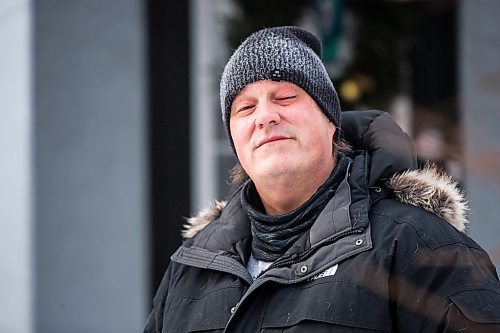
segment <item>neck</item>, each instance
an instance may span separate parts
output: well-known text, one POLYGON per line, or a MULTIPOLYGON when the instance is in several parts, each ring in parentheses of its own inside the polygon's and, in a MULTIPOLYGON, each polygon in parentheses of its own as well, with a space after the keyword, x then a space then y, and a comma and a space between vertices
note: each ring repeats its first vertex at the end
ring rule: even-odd
POLYGON ((311 172, 290 172, 280 175, 272 175, 265 179, 253 180, 257 191, 267 214, 270 215, 282 215, 293 211, 307 201, 329 177, 335 166, 335 159, 332 159, 331 163, 322 169, 311 170, 311 172))

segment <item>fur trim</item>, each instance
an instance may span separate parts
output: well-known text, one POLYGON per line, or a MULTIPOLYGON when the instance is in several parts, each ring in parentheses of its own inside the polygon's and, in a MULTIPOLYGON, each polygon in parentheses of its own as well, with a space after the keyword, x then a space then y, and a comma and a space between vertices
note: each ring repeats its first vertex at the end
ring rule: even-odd
POLYGON ((190 238, 194 237, 197 233, 203 229, 211 222, 219 217, 223 209, 226 205, 226 201, 215 201, 210 207, 201 211, 195 216, 186 219, 187 223, 183 227, 183 229, 181 233, 184 238, 190 238))
POLYGON ((420 170, 407 171, 391 177, 390 184, 398 200, 404 203, 421 207, 428 211, 433 213, 447 221, 450 224, 460 231, 464 232, 468 223, 467 216, 469 209, 464 193, 450 175, 441 171, 434 164, 429 164, 420 170))

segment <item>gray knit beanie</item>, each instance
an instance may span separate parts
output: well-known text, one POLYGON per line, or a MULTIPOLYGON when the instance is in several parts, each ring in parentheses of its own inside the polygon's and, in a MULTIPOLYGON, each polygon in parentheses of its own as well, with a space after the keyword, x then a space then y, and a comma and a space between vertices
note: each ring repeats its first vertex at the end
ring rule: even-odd
POLYGON ((338 135, 341 124, 341 112, 337 94, 321 59, 322 46, 320 40, 316 35, 301 28, 292 26, 268 28, 258 31, 249 36, 235 51, 224 68, 220 84, 220 97, 222 117, 231 145, 235 148, 231 137, 229 123, 231 106, 234 98, 246 85, 261 80, 270 79, 276 81, 287 81, 295 84, 307 92, 315 101, 323 112, 338 129, 334 135, 338 135))

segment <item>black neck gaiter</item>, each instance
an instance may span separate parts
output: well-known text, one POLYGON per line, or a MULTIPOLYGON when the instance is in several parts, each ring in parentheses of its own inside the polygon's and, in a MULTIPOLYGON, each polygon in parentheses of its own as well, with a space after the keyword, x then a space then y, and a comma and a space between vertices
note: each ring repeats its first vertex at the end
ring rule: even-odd
POLYGON ((274 261, 283 255, 293 244, 298 239, 309 229, 328 202, 333 196, 339 184, 343 180, 348 168, 351 158, 339 153, 336 166, 327 180, 317 191, 314 195, 298 208, 289 213, 277 216, 266 215, 263 208, 253 183, 250 181, 245 185, 241 193, 241 202, 251 222, 252 240, 252 254, 256 259, 270 262, 274 261))

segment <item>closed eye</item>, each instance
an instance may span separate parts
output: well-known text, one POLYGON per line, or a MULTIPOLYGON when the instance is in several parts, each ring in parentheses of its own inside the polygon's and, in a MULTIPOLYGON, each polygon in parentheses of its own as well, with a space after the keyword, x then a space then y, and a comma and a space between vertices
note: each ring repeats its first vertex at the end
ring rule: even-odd
POLYGON ((298 96, 294 95, 291 95, 293 96, 287 96, 276 98, 275 99, 279 101, 283 101, 292 99, 298 96))
POLYGON ((297 95, 286 95, 288 96, 278 97, 277 97, 274 99, 277 104, 284 107, 291 105, 296 99, 297 95))
POLYGON ((243 106, 237 109, 236 112, 237 113, 239 113, 250 110, 251 109, 255 106, 253 105, 247 105, 243 106))

